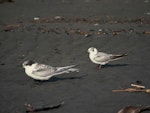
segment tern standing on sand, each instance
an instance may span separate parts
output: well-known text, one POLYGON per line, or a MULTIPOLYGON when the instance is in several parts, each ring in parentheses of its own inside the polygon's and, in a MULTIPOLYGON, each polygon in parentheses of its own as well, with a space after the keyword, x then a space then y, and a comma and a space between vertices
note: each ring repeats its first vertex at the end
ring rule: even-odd
POLYGON ((53 67, 48 65, 36 63, 36 62, 28 60, 29 61, 25 61, 22 65, 23 65, 23 68, 25 68, 25 73, 30 77, 36 80, 48 80, 53 76, 65 73, 74 72, 74 71, 79 72, 79 69, 73 67, 77 66, 75 65, 68 66, 62 67, 53 67))
POLYGON ((99 51, 95 48, 93 47, 91 47, 88 49, 90 61, 91 60, 93 63, 98 64, 99 69, 101 69, 101 66, 106 64, 111 61, 117 60, 124 57, 125 56, 127 56, 127 54, 109 54, 101 52, 97 52, 99 51))

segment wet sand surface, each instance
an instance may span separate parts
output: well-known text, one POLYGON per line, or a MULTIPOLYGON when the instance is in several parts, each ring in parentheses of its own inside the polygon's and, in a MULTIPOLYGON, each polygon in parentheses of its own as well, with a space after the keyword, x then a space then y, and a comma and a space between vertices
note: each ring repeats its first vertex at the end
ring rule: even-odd
POLYGON ((122 108, 129 105, 138 106, 145 106, 150 104, 149 94, 143 92, 139 93, 130 93, 126 92, 114 93, 111 90, 129 87, 131 83, 135 83, 140 80, 145 87, 150 88, 150 68, 149 64, 150 60, 149 58, 150 54, 150 14, 150 0, 131 0, 133 1, 126 0, 122 1, 118 0, 75 0, 77 1, 65 0, 15 0, 15 2, 7 2, 0 4, 0 65, 0 85, 1 89, 0 98, 0 113, 25 113, 25 108, 24 104, 28 102, 35 106, 55 104, 63 101, 64 105, 58 109, 41 112, 42 113, 117 113, 122 108), (79 64, 78 68, 80 69, 80 73, 70 73, 56 76, 45 82, 41 82, 35 81, 27 76, 26 75, 21 65, 24 61, 30 59, 42 63, 54 66, 64 66, 74 64, 79 64), (110 63, 101 70, 96 69, 96 65, 91 62, 88 56, 87 49, 90 47, 95 47, 100 51, 111 53, 126 53, 129 55, 125 58, 110 63))

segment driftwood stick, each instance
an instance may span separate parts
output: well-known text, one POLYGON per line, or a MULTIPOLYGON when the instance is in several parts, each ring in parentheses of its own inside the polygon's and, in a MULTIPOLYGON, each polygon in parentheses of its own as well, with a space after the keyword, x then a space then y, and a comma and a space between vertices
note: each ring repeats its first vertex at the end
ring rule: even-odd
POLYGON ((113 92, 145 92, 147 90, 143 90, 132 88, 128 88, 126 89, 114 90, 111 91, 113 92))
POLYGON ((143 92, 150 93, 150 89, 140 89, 132 88, 128 88, 126 89, 122 89, 116 90, 112 90, 112 92, 143 92))
POLYGON ((135 84, 131 84, 132 88, 121 89, 117 90, 112 90, 112 92, 145 92, 150 94, 150 89, 146 89, 145 86, 135 84))
POLYGON ((144 31, 143 34, 150 34, 150 31, 144 31))
POLYGON ((146 93, 150 93, 150 89, 146 89, 146 93))
POLYGON ((56 109, 60 107, 65 103, 63 102, 60 103, 55 105, 44 106, 43 108, 43 106, 39 107, 34 107, 30 104, 25 104, 26 108, 26 113, 33 112, 45 111, 53 109, 56 109))
POLYGON ((13 30, 18 28, 22 25, 20 24, 9 24, 11 25, 7 25, 3 26, 3 29, 5 32, 13 30))
POLYGON ((145 86, 135 84, 131 84, 131 86, 139 89, 145 89, 145 86))

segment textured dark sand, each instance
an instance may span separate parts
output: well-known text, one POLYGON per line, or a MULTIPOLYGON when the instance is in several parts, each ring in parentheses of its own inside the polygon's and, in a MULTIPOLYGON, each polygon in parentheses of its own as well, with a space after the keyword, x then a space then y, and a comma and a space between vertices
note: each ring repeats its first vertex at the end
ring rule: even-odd
POLYGON ((144 106, 150 104, 149 94, 143 93, 112 93, 112 89, 119 89, 123 87, 130 87, 130 83, 136 83, 137 80, 142 81, 142 85, 145 85, 148 89, 150 86, 150 56, 150 34, 143 34, 143 31, 149 31, 150 27, 149 23, 142 24, 138 22, 115 23, 113 24, 105 22, 96 26, 92 23, 63 22, 46 23, 36 24, 32 22, 34 17, 46 18, 58 16, 68 18, 72 17, 77 18, 87 18, 97 16, 102 16, 104 20, 114 16, 117 19, 134 19, 144 17, 149 18, 148 12, 150 11, 150 4, 148 0, 121 0, 78 0, 74 1, 68 0, 56 0, 16 0, 12 3, 6 3, 0 4, 0 22, 1 26, 0 33, 0 98, 0 113, 21 113, 25 112, 24 103, 28 102, 36 106, 51 104, 55 104, 64 101, 65 103, 61 108, 54 110, 40 113, 117 113, 118 110, 128 105, 140 105, 144 106), (22 62, 28 59, 32 59, 38 62, 48 64, 54 66, 63 66, 73 64, 79 64, 78 68, 80 69, 80 73, 73 73, 60 75, 51 79, 47 82, 41 83, 36 82, 25 74, 24 70, 21 66, 22 62), (91 46, 97 47, 101 51, 112 53, 128 53, 129 56, 123 59, 116 61, 110 63, 101 70, 97 70, 96 65, 89 60, 87 50, 91 46), (97 35, 92 34, 88 37, 78 34, 68 34, 61 30, 70 29, 81 29, 86 31, 90 29, 97 31, 100 29, 105 29, 109 34, 97 35), (5 31, 2 27, 3 25, 14 24, 23 24, 23 26, 10 31, 5 31), (43 33, 39 32, 40 28, 60 29, 60 33, 52 32, 47 32, 43 33), (123 33, 116 35, 112 34, 111 30, 123 31, 123 33))

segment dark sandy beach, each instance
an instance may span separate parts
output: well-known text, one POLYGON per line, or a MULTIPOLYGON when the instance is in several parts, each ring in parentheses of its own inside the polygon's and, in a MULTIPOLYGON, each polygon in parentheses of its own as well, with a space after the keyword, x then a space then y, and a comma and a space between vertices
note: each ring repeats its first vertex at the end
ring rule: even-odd
MULTIPOLYGON (((25 103, 29 103, 36 106, 56 104, 63 101, 64 105, 60 108, 49 111, 39 112, 42 113, 116 113, 122 108, 129 105, 138 106, 143 106, 150 105, 150 94, 142 92, 131 93, 126 92, 115 93, 111 90, 131 87, 130 84, 139 81, 147 88, 150 88, 150 56, 150 0, 73 0, 16 0, 13 2, 5 2, 0 4, 0 83, 0 113, 25 113, 25 103), (31 59, 37 62, 47 64, 53 66, 64 66, 78 63, 80 71, 79 73, 72 73, 60 75, 52 78, 46 82, 40 83, 26 76, 21 64, 25 61, 31 59), (110 63, 100 70, 97 69, 95 64, 91 62, 88 56, 87 49, 90 47, 95 47, 100 51, 111 53, 126 53, 129 55, 125 58, 110 63)), ((150 111, 146 111, 145 113, 150 113, 150 111)))

